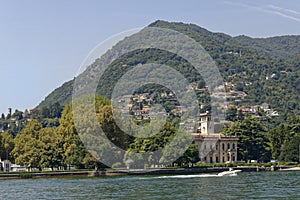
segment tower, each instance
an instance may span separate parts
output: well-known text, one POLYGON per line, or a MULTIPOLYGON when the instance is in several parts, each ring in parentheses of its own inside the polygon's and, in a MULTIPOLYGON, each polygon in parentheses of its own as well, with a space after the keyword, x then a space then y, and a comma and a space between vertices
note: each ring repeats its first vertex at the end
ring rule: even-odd
POLYGON ((200 116, 200 124, 199 124, 200 126, 198 130, 199 133, 210 134, 210 133, 214 133, 214 123, 215 122, 211 121, 211 116, 210 112, 207 111, 206 113, 201 113, 200 116))

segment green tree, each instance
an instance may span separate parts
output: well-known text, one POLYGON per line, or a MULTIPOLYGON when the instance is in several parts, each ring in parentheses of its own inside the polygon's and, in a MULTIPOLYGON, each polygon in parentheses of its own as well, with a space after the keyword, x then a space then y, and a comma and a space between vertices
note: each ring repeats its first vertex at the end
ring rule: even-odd
POLYGON ((50 118, 60 118, 62 113, 62 108, 60 104, 58 103, 60 102, 56 102, 50 106, 49 110, 49 114, 50 118))
POLYGON ((16 109, 12 116, 13 117, 17 117, 19 121, 20 120, 23 118, 23 112, 16 109))
POLYGON ((300 134, 297 134, 285 140, 284 145, 283 151, 281 153, 279 157, 279 160, 284 161, 300 162, 299 152, 300 150, 300 134))
POLYGON ((233 122, 237 120, 237 109, 234 107, 230 107, 226 112, 226 120, 233 121, 233 122))
POLYGON ((39 113, 39 117, 42 119, 45 118, 49 118, 50 116, 50 112, 48 107, 44 106, 40 109, 39 113))
POLYGON ((270 130, 269 134, 270 144, 272 154, 272 158, 275 159, 279 159, 279 157, 283 148, 284 143, 287 132, 288 132, 287 127, 286 125, 282 124, 278 126, 278 127, 271 130, 270 130))
POLYGON ((9 160, 12 162, 14 161, 13 157, 12 157, 11 153, 14 147, 14 140, 12 136, 12 135, 7 132, 5 132, 0 134, 0 140, 3 151, 1 155, 1 159, 4 160, 4 159, 9 160))
POLYGON ((85 165, 91 161, 95 164, 95 167, 100 166, 98 162, 93 162, 87 154, 87 151, 82 144, 87 144, 88 150, 97 160, 107 164, 114 164, 114 161, 121 160, 123 157, 122 152, 118 149, 127 149, 133 137, 126 134, 116 125, 115 118, 112 113, 111 102, 106 98, 99 96, 95 96, 87 95, 75 101, 70 105, 66 106, 63 112, 60 126, 58 127, 59 132, 66 140, 64 144, 66 153, 66 158, 69 157, 67 161, 70 162, 79 162, 85 165), (73 120, 74 116, 80 119, 76 120, 78 126, 75 128, 75 124, 73 120), (79 157, 72 156, 75 152, 79 157), (93 114, 96 110, 96 119, 93 114), (111 149, 111 151, 107 151, 107 149, 111 149), (101 131, 98 129, 101 127, 101 131), (76 145, 71 145, 75 143, 76 145))
MULTIPOLYGON (((170 161, 166 159, 168 158, 162 158, 163 154, 161 155, 158 153, 153 154, 152 152, 154 152, 158 150, 160 150, 172 140, 176 131, 174 125, 173 127, 170 123, 166 123, 160 131, 150 138, 149 135, 153 135, 154 127, 145 125, 141 131, 140 133, 140 137, 135 138, 134 142, 130 145, 130 147, 127 151, 123 160, 124 160, 125 163, 128 159, 133 161, 132 167, 139 168, 144 168, 143 164, 151 164, 156 165, 163 164, 168 162, 170 161), (136 153, 140 153, 136 156, 138 157, 133 157, 133 152, 136 153)), ((183 151, 182 154, 184 153, 183 151)))
POLYGON ((200 160, 199 155, 199 148, 194 143, 189 146, 189 147, 181 157, 174 162, 176 163, 180 166, 182 165, 186 165, 191 163, 192 165, 196 163, 200 160))
POLYGON ((77 133, 73 119, 72 106, 72 104, 68 104, 65 108, 62 114, 62 117, 60 121, 60 125, 57 130, 58 138, 62 138, 62 149, 63 147, 62 163, 66 166, 74 165, 77 167, 82 167, 83 160, 85 156, 86 152, 86 150, 83 145, 77 133))
POLYGON ((281 161, 299 161, 299 154, 300 148, 299 150, 300 141, 299 136, 300 138, 300 117, 298 116, 297 116, 289 118, 286 122, 281 123, 279 126, 273 129, 269 132, 270 141, 272 153, 272 157, 275 159, 279 159, 281 161))
POLYGON ((14 156, 16 164, 24 165, 30 168, 39 168, 41 171, 41 166, 40 162, 42 154, 40 147, 41 147, 40 134, 41 129, 42 131, 42 126, 38 121, 34 120, 32 120, 24 129, 14 140, 15 144, 12 154, 14 156))
POLYGON ((269 141, 267 137, 266 138, 266 133, 265 129, 258 120, 251 118, 247 118, 241 122, 235 122, 231 127, 224 129, 224 133, 228 135, 236 135, 239 139, 238 146, 237 151, 238 149, 238 159, 241 160, 246 160, 244 161, 252 160, 269 161, 271 156, 270 153, 269 141))
POLYGON ((59 168, 57 167, 62 166, 62 161, 63 153, 62 149, 60 145, 62 140, 57 133, 56 129, 48 127, 48 128, 41 129, 39 135, 40 144, 39 148, 41 152, 40 166, 43 167, 49 167, 53 169, 54 167, 59 168))

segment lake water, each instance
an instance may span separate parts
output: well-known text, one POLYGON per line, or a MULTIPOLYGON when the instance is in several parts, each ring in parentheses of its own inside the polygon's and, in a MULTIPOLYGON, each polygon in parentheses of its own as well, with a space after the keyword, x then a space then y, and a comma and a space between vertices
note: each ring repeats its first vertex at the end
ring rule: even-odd
POLYGON ((300 171, 278 171, 276 172, 243 172, 238 174, 238 176, 226 177, 216 177, 203 175, 181 176, 129 176, 109 177, 75 178, 59 178, 37 179, 0 180, 0 199, 300 199, 300 171))

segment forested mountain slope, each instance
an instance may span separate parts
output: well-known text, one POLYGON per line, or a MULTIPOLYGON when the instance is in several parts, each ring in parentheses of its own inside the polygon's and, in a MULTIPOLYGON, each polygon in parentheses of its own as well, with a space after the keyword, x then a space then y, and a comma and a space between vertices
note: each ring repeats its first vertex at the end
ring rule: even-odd
MULTIPOLYGON (((277 110, 282 118, 292 115, 300 115, 300 53, 300 36, 281 36, 269 38, 255 39, 245 36, 232 37, 226 34, 220 33, 214 33, 193 24, 176 23, 172 23, 164 21, 156 21, 148 26, 172 29, 187 35, 202 45, 215 61, 225 82, 233 84, 233 88, 227 89, 243 92, 247 95, 242 101, 231 102, 237 106, 243 105, 248 106, 258 105, 264 102, 268 103, 270 107, 277 110)), ((147 49, 128 53, 114 61, 106 72, 106 78, 102 79, 98 84, 97 91, 100 95, 109 96, 108 92, 115 81, 119 79, 121 75, 139 63, 143 64, 158 61, 162 63, 171 64, 182 73, 183 70, 189 81, 197 83, 202 82, 201 77, 197 75, 191 66, 185 60, 166 52, 155 49, 147 49)), ((66 105, 71 99, 74 80, 70 80, 51 93, 42 101, 38 107, 47 106, 52 104, 57 101, 62 105, 66 105)), ((97 72, 98 59, 83 73, 91 77, 93 72, 97 72)))

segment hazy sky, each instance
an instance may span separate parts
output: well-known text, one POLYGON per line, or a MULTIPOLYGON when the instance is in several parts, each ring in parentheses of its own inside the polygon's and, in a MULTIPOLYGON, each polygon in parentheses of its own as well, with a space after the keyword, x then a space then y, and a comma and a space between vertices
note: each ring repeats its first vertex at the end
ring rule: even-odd
POLYGON ((110 0, 106 1, 94 0, 28 0, 24 1, 6 0, 0 0, 0 93, 0 113, 7 113, 7 107, 21 110, 33 108, 40 102, 52 91, 64 82, 73 78, 79 69, 80 65, 91 50, 98 44, 107 38, 122 31, 145 26, 158 19, 193 23, 212 31, 223 32, 234 36, 242 34, 257 37, 264 37, 278 35, 295 34, 300 35, 300 1, 268 1, 264 0, 240 1, 227 0, 223 1, 209 1, 193 0, 189 1, 161 0, 144 1, 140 0, 110 0))

